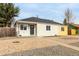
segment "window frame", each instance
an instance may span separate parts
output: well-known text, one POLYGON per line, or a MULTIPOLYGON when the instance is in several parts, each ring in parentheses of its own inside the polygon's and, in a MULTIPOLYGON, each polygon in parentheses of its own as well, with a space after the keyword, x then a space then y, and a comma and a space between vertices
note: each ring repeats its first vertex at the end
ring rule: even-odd
POLYGON ((51 26, 50 25, 46 25, 46 31, 50 31, 51 30, 51 26))
POLYGON ((20 25, 20 30, 23 30, 23 24, 20 25))
POLYGON ((61 27, 61 31, 64 31, 64 27, 61 27))
POLYGON ((27 25, 25 24, 21 24, 20 26, 20 30, 27 30, 27 25))
POLYGON ((24 29, 22 30, 27 30, 27 26, 25 25, 24 24, 24 29))

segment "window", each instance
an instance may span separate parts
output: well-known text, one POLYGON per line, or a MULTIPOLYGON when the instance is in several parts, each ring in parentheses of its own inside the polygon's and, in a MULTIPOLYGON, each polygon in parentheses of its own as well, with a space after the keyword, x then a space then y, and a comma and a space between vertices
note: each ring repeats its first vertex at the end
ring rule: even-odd
POLYGON ((27 26, 25 25, 20 25, 20 29, 23 30, 27 30, 27 26))
POLYGON ((61 27, 61 31, 64 31, 64 27, 61 27))
POLYGON ((24 30, 27 30, 27 26, 24 26, 24 30))
POLYGON ((46 26, 46 30, 49 31, 50 30, 50 26, 46 26))
POLYGON ((20 25, 20 29, 23 30, 23 25, 20 25))

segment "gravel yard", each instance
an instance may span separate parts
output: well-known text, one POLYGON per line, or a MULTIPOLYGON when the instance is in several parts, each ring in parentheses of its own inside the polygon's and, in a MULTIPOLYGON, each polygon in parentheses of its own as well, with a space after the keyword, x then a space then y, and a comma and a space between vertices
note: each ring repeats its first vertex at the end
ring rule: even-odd
POLYGON ((17 56, 21 56, 19 55, 23 56, 21 55, 26 56, 60 56, 58 55, 63 56, 73 56, 71 55, 75 56, 79 55, 79 45, 78 41, 79 43, 79 39, 76 39, 78 37, 3 37, 5 38, 0 38, 0 55, 10 55, 15 56, 13 55, 17 56), (63 39, 65 38, 71 38, 69 39, 63 39), (78 47, 72 47, 74 46, 78 46, 78 47), (73 38, 75 39, 71 39, 72 38, 73 38))
POLYGON ((79 42, 74 43, 70 44, 71 45, 79 47, 79 42))
POLYGON ((22 37, 24 38, 20 37, 19 38, 15 37, 7 37, 5 38, 0 38, 0 55, 10 54, 15 52, 26 51, 24 50, 29 50, 37 48, 42 48, 50 46, 53 46, 58 45, 56 43, 47 38, 46 40, 46 38, 36 37, 22 37))
POLYGON ((63 46, 57 45, 59 46, 54 46, 42 48, 30 50, 24 51, 19 52, 11 54, 7 54, 6 56, 79 56, 79 51, 74 50, 69 48, 67 48, 63 46))

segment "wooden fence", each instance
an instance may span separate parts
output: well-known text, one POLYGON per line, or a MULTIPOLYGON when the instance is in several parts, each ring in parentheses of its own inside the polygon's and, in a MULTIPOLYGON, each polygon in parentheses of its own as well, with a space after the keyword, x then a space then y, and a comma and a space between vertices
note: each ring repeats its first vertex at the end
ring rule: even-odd
POLYGON ((16 36, 16 32, 15 28, 5 27, 0 27, 0 37, 9 37, 16 36))

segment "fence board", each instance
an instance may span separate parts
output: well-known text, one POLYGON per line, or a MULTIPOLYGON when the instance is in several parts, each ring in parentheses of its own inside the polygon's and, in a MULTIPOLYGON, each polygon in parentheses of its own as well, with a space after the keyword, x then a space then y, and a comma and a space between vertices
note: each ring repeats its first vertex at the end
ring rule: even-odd
POLYGON ((5 27, 0 27, 0 37, 9 37, 16 36, 16 32, 15 28, 5 27))

